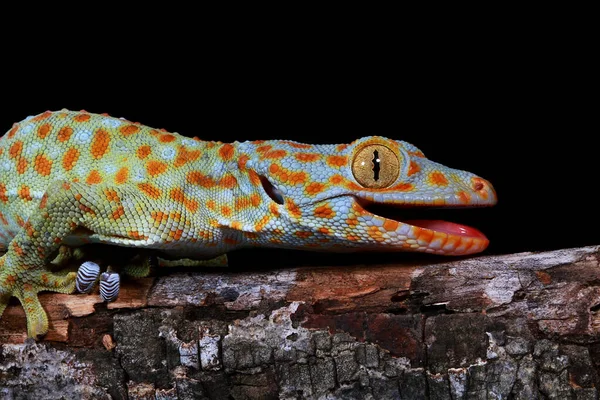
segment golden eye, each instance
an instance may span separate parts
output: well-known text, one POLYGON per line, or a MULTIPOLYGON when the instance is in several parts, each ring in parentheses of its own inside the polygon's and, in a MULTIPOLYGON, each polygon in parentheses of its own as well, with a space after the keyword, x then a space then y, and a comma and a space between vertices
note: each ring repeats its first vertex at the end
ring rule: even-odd
POLYGON ((397 155, 389 148, 383 145, 377 144, 371 144, 364 147, 357 152, 352 163, 352 171, 354 176, 358 183, 367 188, 384 188, 389 186, 395 182, 400 172, 400 163, 397 155))

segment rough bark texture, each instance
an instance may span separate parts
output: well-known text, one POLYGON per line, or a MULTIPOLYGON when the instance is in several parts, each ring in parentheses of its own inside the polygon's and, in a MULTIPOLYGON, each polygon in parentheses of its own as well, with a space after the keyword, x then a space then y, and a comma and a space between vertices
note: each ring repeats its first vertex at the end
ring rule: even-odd
POLYGON ((547 252, 482 257, 451 261, 440 259, 431 265, 399 264, 294 268, 247 272, 216 270, 178 273, 123 283, 119 300, 106 306, 94 295, 43 294, 42 303, 51 316, 52 331, 38 344, 24 339, 25 321, 21 307, 9 306, 0 323, 0 399, 54 399, 58 398, 129 399, 571 399, 597 399, 600 382, 600 246, 547 252))

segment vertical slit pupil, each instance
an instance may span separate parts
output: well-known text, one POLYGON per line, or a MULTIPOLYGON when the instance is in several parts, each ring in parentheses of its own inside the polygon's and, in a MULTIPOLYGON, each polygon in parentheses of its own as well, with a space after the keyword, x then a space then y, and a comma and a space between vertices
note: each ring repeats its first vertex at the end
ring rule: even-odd
POLYGON ((372 159, 373 164, 374 180, 378 182, 380 170, 380 165, 381 161, 380 161, 378 152, 376 149, 373 153, 373 161, 372 159))

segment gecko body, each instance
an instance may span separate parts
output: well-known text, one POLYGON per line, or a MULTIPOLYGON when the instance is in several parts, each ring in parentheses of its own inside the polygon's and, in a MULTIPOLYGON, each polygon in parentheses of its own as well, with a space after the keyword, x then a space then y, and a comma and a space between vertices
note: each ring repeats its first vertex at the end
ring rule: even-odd
POLYGON ((496 195, 489 182, 471 173, 449 168, 429 160, 414 146, 408 143, 377 136, 364 137, 347 144, 315 145, 279 140, 225 143, 193 139, 122 119, 80 111, 61 110, 37 115, 15 124, 0 140, 0 246, 7 251, 0 259, 0 316, 11 296, 17 297, 25 309, 29 336, 42 336, 48 329, 47 317, 36 295, 43 290, 71 293, 75 286, 75 272, 54 272, 48 265, 49 260, 60 246, 75 247, 88 243, 102 243, 134 248, 158 250, 171 257, 209 259, 238 248, 255 246, 330 251, 413 251, 452 255, 471 254, 485 250, 488 239, 476 229, 440 221, 400 221, 372 213, 369 207, 380 204, 405 207, 438 207, 485 206, 496 204, 496 195))

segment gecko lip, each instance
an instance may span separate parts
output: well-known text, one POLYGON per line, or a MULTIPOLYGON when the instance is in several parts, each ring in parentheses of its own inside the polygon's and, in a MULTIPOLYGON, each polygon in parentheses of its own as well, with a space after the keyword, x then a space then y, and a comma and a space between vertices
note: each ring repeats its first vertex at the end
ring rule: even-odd
MULTIPOLYGON (((446 220, 453 211, 459 214, 468 214, 470 210, 480 209, 482 206, 451 206, 447 207, 425 206, 404 206, 392 205, 370 202, 366 200, 356 198, 357 205, 368 213, 375 217, 398 222, 420 228, 448 235, 448 237, 472 239, 480 243, 480 251, 486 248, 489 243, 489 241, 483 233, 477 229, 468 225, 457 222, 450 222, 446 220)), ((465 219, 465 215, 454 215, 459 220, 465 219)))

